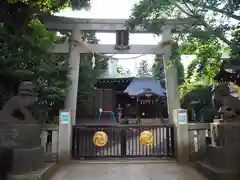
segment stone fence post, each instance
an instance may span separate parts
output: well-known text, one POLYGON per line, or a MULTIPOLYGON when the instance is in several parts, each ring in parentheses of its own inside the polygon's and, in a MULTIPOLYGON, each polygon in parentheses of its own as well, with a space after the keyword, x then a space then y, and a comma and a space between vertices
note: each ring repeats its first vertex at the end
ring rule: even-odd
POLYGON ((175 138, 174 136, 175 144, 175 150, 177 161, 180 163, 187 163, 189 160, 189 149, 188 124, 187 110, 183 109, 175 109, 173 112, 173 117, 174 123, 175 129, 174 127, 175 133, 174 131, 175 138))

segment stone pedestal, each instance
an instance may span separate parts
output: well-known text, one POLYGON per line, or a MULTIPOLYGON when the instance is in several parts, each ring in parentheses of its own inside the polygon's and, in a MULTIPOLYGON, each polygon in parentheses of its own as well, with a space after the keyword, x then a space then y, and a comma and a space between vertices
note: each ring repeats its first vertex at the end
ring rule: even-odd
POLYGON ((214 146, 210 145, 207 147, 208 159, 207 157, 209 165, 220 169, 231 170, 237 170, 238 167, 240 167, 240 158, 239 154, 240 150, 240 144, 239 146, 231 147, 225 148, 227 147, 214 146))
POLYGON ((174 109, 173 113, 174 131, 175 149, 176 157, 178 162, 183 164, 188 162, 189 160, 189 141, 188 122, 187 111, 184 109, 174 109))
POLYGON ((39 125, 34 124, 32 125, 21 124, 17 125, 1 125, 0 128, 0 147, 3 153, 6 149, 9 153, 8 152, 9 157, 1 157, 0 161, 9 161, 9 159, 12 159, 12 164, 11 173, 14 174, 25 173, 36 170, 43 167, 44 163, 44 152, 42 147, 41 146, 41 141, 40 137, 41 131, 41 126, 39 125))
POLYGON ((177 124, 174 129, 175 131, 175 139, 174 137, 175 142, 176 152, 176 157, 178 162, 184 164, 184 163, 188 163, 189 159, 189 145, 188 128, 188 124, 177 124))
POLYGON ((211 123, 212 144, 207 147, 207 153, 205 159, 199 162, 198 161, 198 166, 203 173, 208 176, 210 180, 220 180, 225 179, 238 180, 240 177, 239 170, 240 172, 240 139, 238 138, 240 134, 240 124, 232 123, 211 123))

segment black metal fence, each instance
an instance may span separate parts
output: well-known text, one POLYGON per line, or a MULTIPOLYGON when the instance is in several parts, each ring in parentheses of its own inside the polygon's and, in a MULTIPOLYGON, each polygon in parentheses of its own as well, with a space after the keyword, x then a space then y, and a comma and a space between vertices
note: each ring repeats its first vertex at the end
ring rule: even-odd
POLYGON ((157 157, 170 157, 174 156, 174 130, 172 125, 76 125, 73 126, 72 147, 72 155, 73 159, 89 158, 106 157, 144 157, 148 156, 157 157), (103 131, 107 133, 108 137, 108 142, 106 146, 102 147, 98 147, 93 144, 93 136, 96 131, 103 131), (140 133, 145 130, 151 131, 153 134, 153 145, 142 145, 140 142, 140 133))

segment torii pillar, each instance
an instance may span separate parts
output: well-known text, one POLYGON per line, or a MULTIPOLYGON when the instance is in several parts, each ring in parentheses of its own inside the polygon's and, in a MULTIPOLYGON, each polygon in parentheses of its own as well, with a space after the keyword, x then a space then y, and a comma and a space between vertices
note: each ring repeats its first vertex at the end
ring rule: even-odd
POLYGON ((175 109, 179 109, 180 107, 180 99, 177 74, 177 71, 175 63, 169 65, 169 61, 171 57, 172 45, 171 46, 172 40, 171 27, 166 25, 166 26, 163 27, 162 42, 162 47, 164 48, 164 52, 163 56, 165 76, 166 88, 167 99, 168 111, 168 123, 173 124, 175 123, 173 119, 173 110, 175 109))
POLYGON ((59 122, 59 136, 58 153, 58 157, 59 163, 64 164, 68 164, 71 160, 71 155, 72 129, 72 125, 76 125, 76 109, 77 105, 78 83, 79 72, 80 60, 80 55, 79 51, 77 47, 80 42, 81 38, 81 33, 79 29, 77 28, 73 28, 72 30, 72 34, 71 38, 69 42, 69 59, 68 63, 70 70, 68 74, 68 78, 70 82, 70 84, 68 88, 68 92, 67 96, 65 100, 65 110, 66 110, 70 111, 71 115, 71 121, 67 123, 63 123, 59 122))
POLYGON ((76 123, 76 114, 77 104, 78 84, 79 75, 80 59, 80 54, 77 47, 81 41, 81 32, 78 27, 74 27, 72 30, 72 34, 71 37, 69 44, 69 62, 68 60, 70 70, 68 76, 68 78, 71 84, 69 85, 68 92, 65 102, 65 109, 70 110, 71 114, 72 125, 75 125, 76 123))
POLYGON ((180 99, 178 83, 177 72, 176 63, 172 62, 174 63, 169 64, 169 61, 171 58, 172 45, 171 47, 172 40, 171 29, 168 25, 163 28, 162 41, 162 45, 164 49, 164 61, 166 85, 167 96, 168 112, 169 117, 168 118, 169 123, 174 125, 174 140, 175 152, 174 152, 178 162, 181 163, 187 163, 189 160, 189 143, 188 130, 188 126, 187 122, 184 124, 179 124, 175 118, 174 120, 173 111, 175 109, 180 109, 180 99))

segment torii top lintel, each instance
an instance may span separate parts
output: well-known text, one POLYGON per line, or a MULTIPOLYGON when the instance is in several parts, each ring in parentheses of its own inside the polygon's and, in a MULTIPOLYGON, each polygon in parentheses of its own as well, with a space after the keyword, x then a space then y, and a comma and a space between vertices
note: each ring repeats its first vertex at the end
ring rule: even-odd
MULTIPOLYGON (((57 16, 45 16, 44 18, 44 22, 46 26, 49 30, 64 31, 71 31, 74 27, 78 26, 79 30, 86 31, 108 32, 114 32, 117 30, 122 30, 127 28, 127 19, 89 19, 73 18, 57 16)), ((189 27, 193 25, 199 23, 195 20, 197 19, 185 18, 187 19, 179 19, 159 20, 155 20, 161 22, 165 22, 162 24, 170 26, 175 32, 178 31, 182 31, 183 28, 189 27)), ((142 27, 137 27, 133 30, 129 32, 133 33, 152 33, 152 32, 142 27)))

